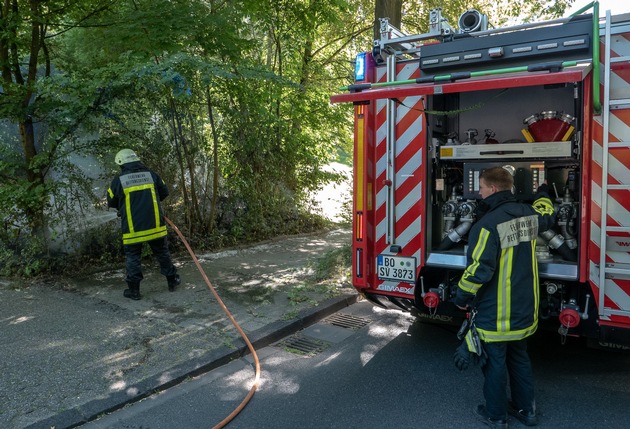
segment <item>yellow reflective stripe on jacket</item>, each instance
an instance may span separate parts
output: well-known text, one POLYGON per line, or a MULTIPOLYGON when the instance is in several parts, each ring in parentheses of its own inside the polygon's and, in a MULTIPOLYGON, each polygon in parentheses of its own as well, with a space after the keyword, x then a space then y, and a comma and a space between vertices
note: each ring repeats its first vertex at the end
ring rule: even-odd
POLYGON ((110 198, 114 198, 114 194, 111 188, 112 187, 108 188, 108 191, 107 191, 110 198))
POLYGON ((537 329, 538 323, 537 318, 532 325, 524 329, 514 331, 506 332, 497 332, 485 330, 477 327, 477 331, 481 339, 486 342, 513 341, 522 339, 534 334, 537 329))
POLYGON ((531 251, 534 256, 532 259, 533 286, 534 300, 535 304, 534 315, 539 315, 540 288, 539 281, 539 276, 537 258, 535 257, 536 251, 536 240, 532 240, 531 245, 531 251))
POLYGON ((464 291, 475 294, 481 286, 482 284, 469 281, 468 278, 475 275, 475 273, 480 264, 479 260, 485 249, 490 235, 489 231, 484 228, 482 228, 480 232, 478 241, 473 251, 472 256, 473 263, 466 269, 459 283, 459 287, 464 291))
POLYGON ((140 233, 131 233, 123 234, 123 244, 131 244, 153 240, 167 235, 166 225, 149 230, 143 231, 140 233))
POLYGON ((458 287, 464 291, 475 294, 478 290, 482 285, 483 284, 478 283, 474 283, 466 280, 462 277, 460 280, 458 287))
POLYGON ((502 249, 499 261, 499 270, 497 290, 497 331, 510 331, 511 303, 512 286, 511 284, 513 257, 513 253, 514 247, 510 247, 506 249, 502 249))

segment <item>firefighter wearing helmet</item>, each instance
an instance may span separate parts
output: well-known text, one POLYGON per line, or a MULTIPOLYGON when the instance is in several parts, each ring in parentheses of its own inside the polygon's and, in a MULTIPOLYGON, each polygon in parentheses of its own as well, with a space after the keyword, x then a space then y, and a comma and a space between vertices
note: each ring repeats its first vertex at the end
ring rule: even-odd
POLYGON ((121 222, 122 235, 126 261, 127 282, 128 288, 122 293, 125 297, 135 300, 141 299, 140 284, 143 278, 141 263, 142 248, 145 242, 149 245, 160 266, 160 271, 167 279, 167 284, 170 291, 174 291, 180 280, 176 268, 172 263, 167 241, 167 232, 163 210, 160 202, 168 196, 168 188, 160 176, 143 165, 135 152, 130 149, 122 149, 115 156, 115 163, 121 167, 121 173, 113 179, 107 193, 107 200, 108 206, 117 209, 121 222))

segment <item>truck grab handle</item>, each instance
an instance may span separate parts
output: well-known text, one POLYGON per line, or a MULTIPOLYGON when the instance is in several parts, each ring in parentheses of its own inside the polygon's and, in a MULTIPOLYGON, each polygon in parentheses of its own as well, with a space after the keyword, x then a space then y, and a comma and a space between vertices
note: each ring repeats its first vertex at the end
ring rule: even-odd
POLYGON ((372 83, 360 83, 358 84, 352 84, 347 87, 348 90, 353 93, 355 92, 359 92, 365 89, 368 89, 372 87, 372 83))
POLYGON ((554 72, 558 72, 563 69, 564 65, 562 61, 556 61, 550 62, 530 65, 526 67, 528 72, 546 71, 554 72))

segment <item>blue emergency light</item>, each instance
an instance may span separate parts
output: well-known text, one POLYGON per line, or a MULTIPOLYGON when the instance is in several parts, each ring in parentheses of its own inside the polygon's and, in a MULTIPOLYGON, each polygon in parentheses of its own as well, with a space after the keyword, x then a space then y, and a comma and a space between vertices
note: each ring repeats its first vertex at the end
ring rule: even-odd
POLYGON ((365 79, 366 52, 359 54, 358 54, 355 61, 355 81, 361 81, 365 79))

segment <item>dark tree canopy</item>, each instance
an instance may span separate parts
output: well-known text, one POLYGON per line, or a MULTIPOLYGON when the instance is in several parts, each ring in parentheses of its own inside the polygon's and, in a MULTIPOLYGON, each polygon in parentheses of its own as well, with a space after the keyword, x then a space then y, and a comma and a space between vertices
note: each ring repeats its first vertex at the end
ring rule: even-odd
MULTIPOLYGON (((159 171, 173 189, 167 205, 168 215, 200 246, 214 247, 318 228, 322 221, 312 214, 311 192, 335 177, 321 168, 333 159, 350 161, 352 139, 351 106, 329 104, 329 96, 352 80, 354 55, 372 48, 376 18, 384 17, 407 33, 426 31, 429 10, 439 5, 452 23, 470 5, 462 0, 439 1, 364 0, 3 0, 0 6, 1 133, 0 148, 0 275, 26 263, 35 273, 50 240, 72 242, 79 251, 117 242, 115 227, 109 237, 101 230, 95 239, 79 225, 102 208, 106 182, 116 171, 112 156, 123 146, 136 150, 147 165, 159 171)), ((471 5, 492 14, 493 23, 520 15, 526 20, 561 15, 569 0, 556 1, 550 8, 535 0, 481 1, 471 5)))

